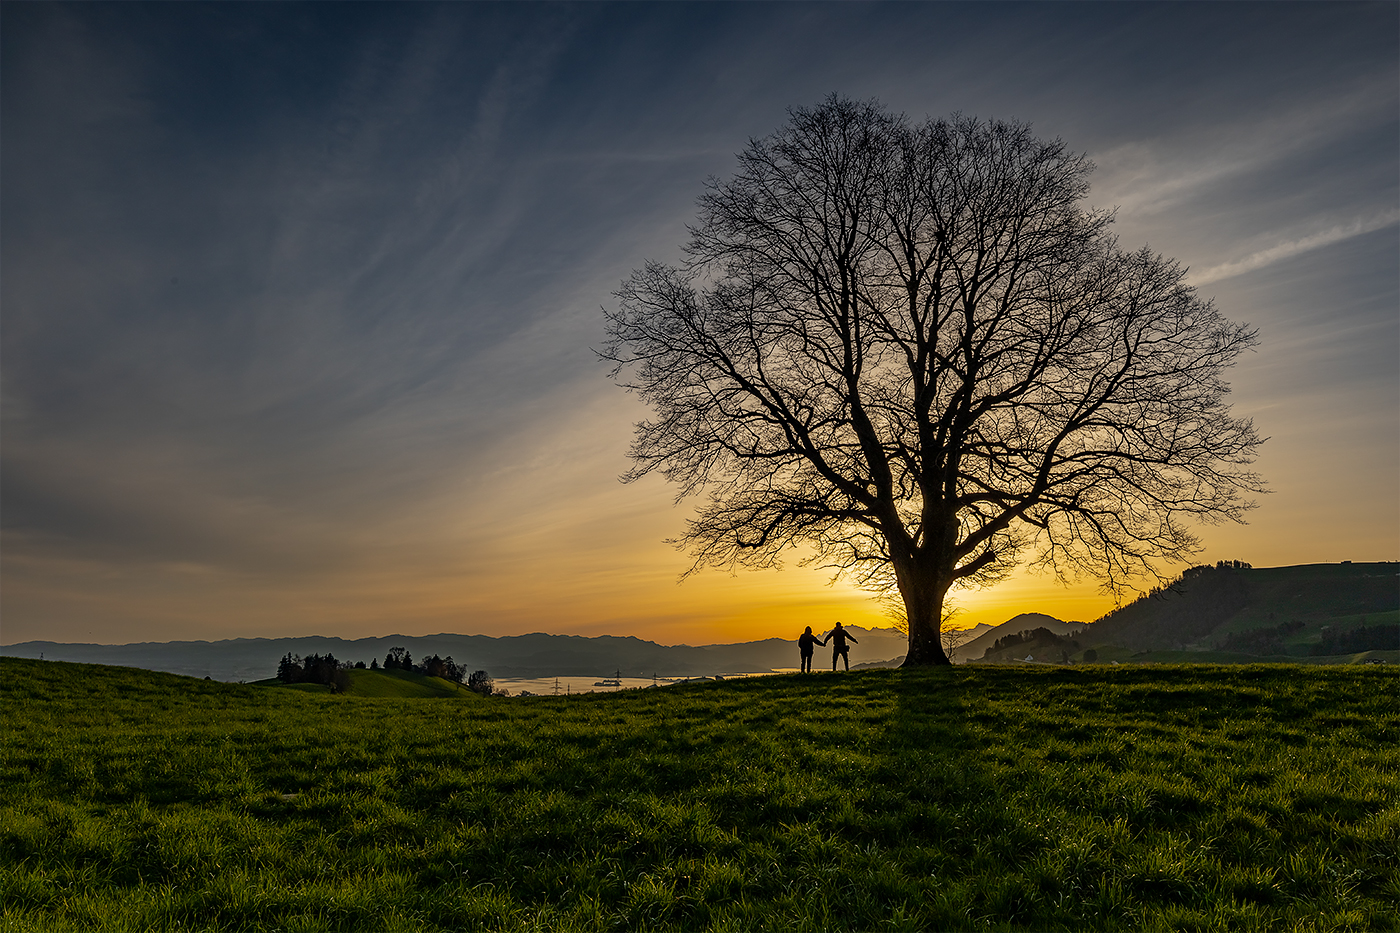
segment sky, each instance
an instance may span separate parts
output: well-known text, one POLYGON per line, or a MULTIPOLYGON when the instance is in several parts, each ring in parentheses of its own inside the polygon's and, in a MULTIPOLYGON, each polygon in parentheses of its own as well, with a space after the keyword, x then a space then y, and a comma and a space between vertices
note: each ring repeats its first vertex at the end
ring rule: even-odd
MULTIPOLYGON (((1234 408, 1268 437, 1255 466, 1270 486, 1245 525, 1203 526, 1201 562, 1238 558, 1259 566, 1400 558, 1400 4, 1389 3, 797 3, 19 4, 0 5, 0 641, 117 642, 271 636, 535 632, 632 635, 672 645, 793 637, 807 624, 890 624, 868 594, 793 559, 778 571, 703 572, 678 583, 689 560, 665 541, 681 533, 691 507, 656 477, 621 485, 632 425, 646 414, 594 354, 619 282, 648 260, 677 261, 707 177, 727 177, 741 148, 832 93, 880 102, 915 119, 959 113, 1025 121, 1097 164, 1086 206, 1116 208, 1119 242, 1176 257, 1229 318, 1257 326, 1260 344, 1231 370, 1234 408)), ((1088 622, 1114 606, 1091 578, 1065 583, 1024 572, 992 589, 958 594, 958 624, 998 623, 1027 610, 1088 622)))

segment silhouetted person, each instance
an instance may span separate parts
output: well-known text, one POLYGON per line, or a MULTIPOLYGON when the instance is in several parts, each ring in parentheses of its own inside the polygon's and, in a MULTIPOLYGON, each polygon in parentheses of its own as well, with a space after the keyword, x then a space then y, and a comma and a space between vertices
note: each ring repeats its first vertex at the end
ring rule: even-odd
POLYGON ((825 640, 817 638, 809 625, 803 634, 799 637, 798 642, 801 658, 802 672, 811 672, 815 645, 825 645, 825 640))
POLYGON ((833 642, 833 673, 836 669, 836 663, 838 658, 845 661, 845 670, 849 671, 849 651, 846 641, 858 644, 858 640, 842 627, 841 623, 837 622, 833 631, 829 633, 822 641, 823 645, 829 640, 833 642))

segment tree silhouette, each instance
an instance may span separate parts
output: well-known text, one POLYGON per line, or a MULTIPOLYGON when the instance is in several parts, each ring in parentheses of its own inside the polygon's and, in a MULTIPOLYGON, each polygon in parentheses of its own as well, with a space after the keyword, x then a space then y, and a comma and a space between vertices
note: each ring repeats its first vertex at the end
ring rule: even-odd
POLYGON ((276 676, 281 683, 296 683, 302 679, 303 671, 300 658, 294 656, 289 652, 280 660, 276 676))
POLYGON ((965 629, 949 629, 945 628, 941 632, 940 638, 942 646, 950 662, 954 660, 955 650, 968 638, 969 630, 965 629))
POLYGON ((467 685, 469 689, 484 696, 490 696, 494 691, 494 679, 484 670, 478 670, 471 673, 467 681, 467 685))
POLYGON ((466 671, 454 662, 451 656, 444 659, 435 654, 422 663, 421 668, 424 673, 437 677, 460 683, 466 675, 466 671))
POLYGON ((1246 469, 1260 440, 1249 421, 1231 418, 1223 372, 1256 338, 1249 327, 1231 323, 1184 282, 1185 269, 1147 249, 1124 253, 1109 234, 1112 214, 1081 207, 1092 165, 1059 142, 1036 139, 1024 124, 959 117, 914 123, 881 107, 833 97, 814 109, 796 109, 776 134, 747 144, 733 178, 708 183, 681 267, 650 262, 624 282, 607 317, 613 376, 652 408, 654 416, 638 424, 626 481, 657 471, 678 485, 678 497, 709 493, 678 544, 693 549, 692 572, 704 566, 773 566, 790 546, 806 545, 815 561, 903 602, 908 622, 908 665, 949 663, 938 636, 949 588, 995 583, 1024 559, 1067 578, 1089 571, 1116 593, 1164 559, 1179 560, 1199 549, 1188 520, 1240 519, 1260 481, 1246 469))

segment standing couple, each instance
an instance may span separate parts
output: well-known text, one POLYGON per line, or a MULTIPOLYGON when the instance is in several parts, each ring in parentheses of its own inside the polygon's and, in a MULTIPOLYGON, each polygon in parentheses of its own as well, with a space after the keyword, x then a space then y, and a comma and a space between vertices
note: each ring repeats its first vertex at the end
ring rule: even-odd
POLYGON ((841 623, 837 622, 834 629, 824 637, 819 639, 814 635, 810 626, 806 627, 804 634, 799 637, 798 641, 803 672, 811 672, 814 649, 817 644, 825 646, 829 640, 833 641, 833 672, 835 671, 838 658, 845 661, 845 670, 849 671, 849 649, 846 641, 858 644, 858 640, 842 627, 841 623))

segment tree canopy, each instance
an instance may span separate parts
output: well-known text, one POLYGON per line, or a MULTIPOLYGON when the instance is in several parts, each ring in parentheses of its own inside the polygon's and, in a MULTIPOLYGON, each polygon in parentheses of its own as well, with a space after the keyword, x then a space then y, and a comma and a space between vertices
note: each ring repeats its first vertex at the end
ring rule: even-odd
POLYGON ((1089 571, 1118 593, 1164 560, 1182 560, 1200 548, 1190 522, 1241 518, 1260 482, 1247 468, 1260 441, 1250 421, 1231 417, 1223 371, 1256 340, 1252 328, 1231 322, 1187 284, 1183 266, 1148 249, 1122 251, 1110 232, 1112 213, 1083 206, 1092 164, 1059 141, 1037 139, 1026 124, 958 116, 914 122, 881 106, 832 96, 816 108, 792 110, 785 126, 741 151, 733 177, 707 183, 681 266, 650 262, 624 282, 607 317, 615 378, 650 406, 654 415, 637 425, 629 481, 656 471, 678 485, 678 497, 706 495, 680 543, 692 549, 695 566, 771 566, 793 545, 809 544, 818 561, 874 589, 898 595, 910 627, 907 664, 948 663, 938 637, 949 588, 995 583, 1024 560, 1069 578, 1089 571))

